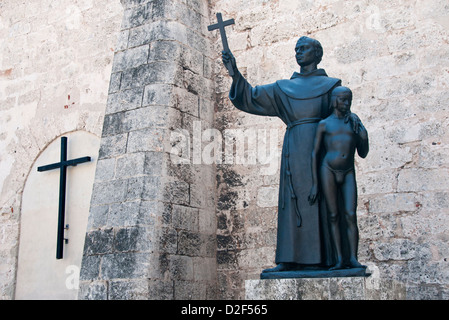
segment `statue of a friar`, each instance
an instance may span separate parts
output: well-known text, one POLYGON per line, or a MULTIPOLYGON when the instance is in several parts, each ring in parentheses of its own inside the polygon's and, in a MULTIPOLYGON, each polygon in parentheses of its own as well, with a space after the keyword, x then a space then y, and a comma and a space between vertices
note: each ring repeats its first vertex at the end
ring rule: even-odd
POLYGON ((251 86, 238 70, 234 56, 229 50, 222 51, 222 60, 232 76, 233 81, 230 90, 229 97, 235 107, 242 111, 261 116, 277 116, 287 125, 283 145, 279 188, 277 244, 275 261, 277 266, 263 271, 263 273, 331 267, 336 263, 330 236, 325 203, 323 199, 310 205, 308 199, 312 184, 311 156, 314 144, 315 133, 318 123, 332 113, 331 102, 331 91, 341 85, 341 80, 329 77, 324 70, 317 67, 323 57, 323 50, 319 41, 306 37, 300 37, 295 48, 296 60, 300 67, 300 73, 294 72, 290 79, 280 80, 268 85, 251 86))

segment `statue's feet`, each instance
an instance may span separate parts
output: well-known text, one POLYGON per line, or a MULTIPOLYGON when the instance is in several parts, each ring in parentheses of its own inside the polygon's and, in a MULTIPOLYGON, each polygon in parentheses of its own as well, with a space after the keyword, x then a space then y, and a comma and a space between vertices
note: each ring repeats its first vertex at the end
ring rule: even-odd
POLYGON ((289 263, 279 263, 276 267, 262 270, 262 273, 277 272, 290 271, 295 269, 295 264, 289 263))
POLYGON ((342 261, 339 260, 333 267, 329 268, 330 271, 335 270, 344 269, 345 267, 345 266, 342 261))
POLYGON ((349 262, 349 266, 347 267, 352 268, 367 268, 367 267, 361 264, 357 261, 358 260, 354 258, 350 258, 349 262))

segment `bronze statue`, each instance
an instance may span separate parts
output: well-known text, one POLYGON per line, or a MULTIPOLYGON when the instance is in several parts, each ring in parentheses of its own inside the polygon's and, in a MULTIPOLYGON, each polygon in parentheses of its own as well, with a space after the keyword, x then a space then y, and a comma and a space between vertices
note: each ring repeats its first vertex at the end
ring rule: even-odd
POLYGON ((316 201, 319 187, 319 180, 321 184, 320 188, 326 202, 332 242, 336 255, 336 263, 330 270, 342 269, 346 266, 352 268, 364 267, 357 261, 358 231, 356 215, 357 205, 357 188, 355 176, 354 159, 356 149, 360 157, 365 158, 369 152, 368 134, 359 117, 350 111, 352 100, 352 93, 350 89, 345 87, 337 87, 332 91, 331 102, 333 113, 325 119, 319 122, 316 132, 314 147, 312 154, 312 167, 313 183, 309 198, 311 206, 316 201), (343 255, 342 244, 342 237, 346 238, 348 245, 347 253, 343 255), (325 153, 320 165, 318 161, 318 156, 322 150, 325 153), (344 219, 344 223, 340 223, 338 219, 344 219))
POLYGON ((313 184, 311 157, 316 129, 320 121, 328 117, 331 112, 331 91, 342 83, 339 79, 328 77, 325 71, 317 68, 323 55, 322 45, 316 40, 306 37, 301 37, 297 42, 295 49, 296 60, 300 67, 300 73, 295 72, 289 80, 280 80, 270 84, 252 87, 241 74, 237 67, 235 59, 230 51, 222 51, 222 58, 225 65, 232 67, 233 75, 229 98, 238 109, 252 114, 279 117, 287 125, 282 151, 280 183, 279 188, 277 245, 275 262, 277 266, 273 268, 264 270, 263 273, 297 270, 308 268, 326 268, 335 265, 335 260, 328 227, 326 207, 323 201, 318 201, 311 206, 308 201, 308 196, 313 184))
POLYGON ((262 271, 261 278, 324 276, 330 276, 325 272, 340 272, 339 276, 349 276, 357 273, 341 273, 344 263, 344 258, 349 257, 351 270, 359 270, 361 266, 357 259, 357 249, 358 233, 355 220, 356 196, 355 177, 349 189, 349 179, 354 176, 353 153, 351 161, 351 151, 356 148, 361 156, 366 156, 368 145, 366 131, 357 116, 349 112, 347 90, 340 91, 341 79, 328 77, 324 70, 317 67, 323 57, 323 50, 319 41, 306 37, 299 38, 295 48, 296 60, 300 68, 300 73, 294 72, 290 79, 280 80, 270 84, 252 87, 238 70, 235 58, 229 49, 224 27, 234 24, 234 19, 223 21, 221 13, 217 13, 218 23, 208 27, 209 32, 219 28, 223 44, 222 59, 233 81, 230 89, 229 98, 237 109, 256 115, 279 117, 286 125, 282 154, 278 204, 278 226, 275 267, 262 271), (344 188, 344 202, 347 206, 344 216, 349 223, 349 244, 345 241, 340 245, 340 229, 337 223, 341 210, 333 210, 340 205, 341 200, 334 200, 340 186, 344 188), (323 163, 324 150, 320 147, 322 140, 345 153, 346 161, 331 161, 329 150, 323 163), (331 114, 345 119, 336 131, 346 129, 345 134, 328 130, 327 124, 332 122, 331 114), (330 172, 321 174, 322 182, 327 186, 320 185, 325 197, 318 197, 319 184, 317 170, 322 165, 330 172), (349 165, 350 169, 339 171, 339 162, 349 165), (348 132, 349 124, 353 126, 354 131, 348 132), (353 201, 350 206, 346 200, 352 197, 353 201), (333 135, 337 142, 333 142, 329 135, 333 135), (329 213, 324 199, 326 199, 330 209, 329 213), (349 245, 350 255, 345 253, 349 245), (326 130, 316 128, 322 128, 324 122, 326 130), (344 180, 344 184, 340 184, 340 178, 344 180))

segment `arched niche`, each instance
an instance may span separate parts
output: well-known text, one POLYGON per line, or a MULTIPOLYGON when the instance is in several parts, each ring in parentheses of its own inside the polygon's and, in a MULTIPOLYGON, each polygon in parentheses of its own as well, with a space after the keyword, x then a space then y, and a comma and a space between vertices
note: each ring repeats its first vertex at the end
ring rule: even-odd
POLYGON ((67 168, 65 223, 70 226, 64 233, 69 242, 64 245, 64 252, 63 259, 56 260, 56 249, 59 195, 59 182, 60 170, 56 169, 39 173, 37 167, 60 162, 61 142, 61 136, 51 142, 37 158, 28 176, 23 190, 21 214, 17 278, 15 299, 76 299, 78 292, 79 269, 81 264, 91 196, 100 141, 99 137, 84 131, 77 131, 63 135, 68 138, 67 147, 67 160, 87 156, 91 156, 91 161, 67 168))

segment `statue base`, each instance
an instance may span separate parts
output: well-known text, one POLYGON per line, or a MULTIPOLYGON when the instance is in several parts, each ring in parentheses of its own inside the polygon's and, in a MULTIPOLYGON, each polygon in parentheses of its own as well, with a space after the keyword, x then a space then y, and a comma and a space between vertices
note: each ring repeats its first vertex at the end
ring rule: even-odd
POLYGON ((260 275, 260 279, 276 279, 299 278, 321 278, 344 277, 367 277, 371 275, 364 266, 363 268, 359 268, 339 269, 335 270, 319 269, 309 269, 289 271, 273 272, 262 272, 260 275))
POLYGON ((381 277, 377 267, 373 266, 367 268, 359 268, 335 270, 330 271, 326 270, 307 270, 261 273, 261 279, 245 280, 245 299, 250 300, 406 300, 406 285, 397 281, 381 277))

